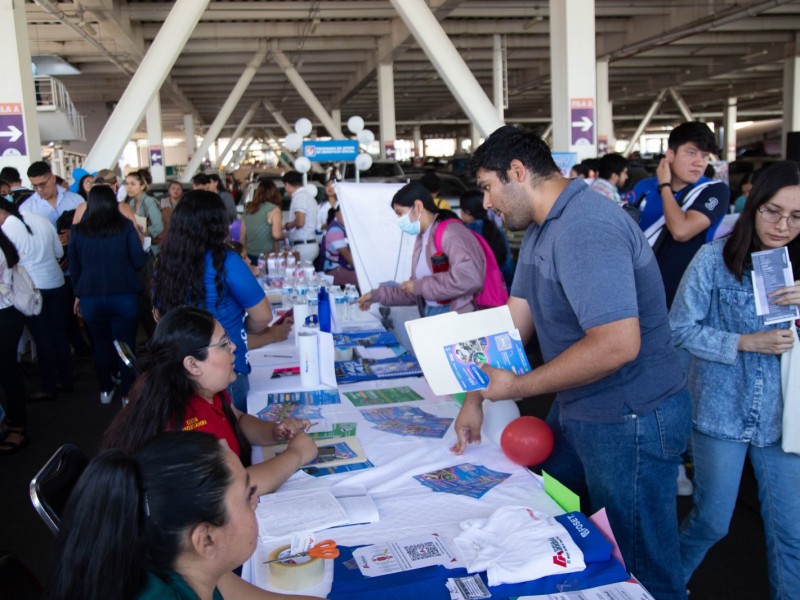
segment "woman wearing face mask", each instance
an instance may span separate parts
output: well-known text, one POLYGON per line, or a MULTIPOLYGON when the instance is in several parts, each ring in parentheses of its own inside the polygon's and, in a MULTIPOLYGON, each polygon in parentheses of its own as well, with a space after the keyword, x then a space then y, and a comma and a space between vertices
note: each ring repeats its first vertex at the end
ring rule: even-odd
POLYGON ((388 306, 397 305, 417 305, 421 316, 430 316, 450 311, 464 313, 476 310, 474 297, 483 287, 486 264, 483 251, 475 237, 451 211, 437 208, 430 193, 420 182, 412 182, 400 189, 392 199, 392 207, 398 218, 398 225, 404 233, 416 236, 412 262, 412 277, 398 286, 382 284, 359 298, 360 309, 367 310, 374 301, 388 306), (458 221, 448 225, 441 237, 441 253, 437 252, 435 241, 436 233, 442 221, 452 219, 458 221))

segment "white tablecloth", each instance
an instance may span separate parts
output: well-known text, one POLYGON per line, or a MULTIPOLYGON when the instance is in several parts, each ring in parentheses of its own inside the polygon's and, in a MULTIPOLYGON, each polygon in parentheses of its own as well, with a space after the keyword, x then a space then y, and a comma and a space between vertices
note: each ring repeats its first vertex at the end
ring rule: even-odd
MULTIPOLYGON (((302 472, 297 473, 276 493, 296 493, 305 490, 336 489, 345 486, 363 486, 373 498, 382 518, 378 523, 335 528, 317 534, 317 539, 333 538, 340 545, 350 546, 385 542, 420 534, 439 533, 455 553, 457 549, 451 541, 460 531, 459 522, 469 518, 488 517, 499 507, 511 504, 526 505, 552 515, 561 514, 563 510, 545 493, 540 479, 528 470, 509 461, 497 446, 485 438, 481 445, 470 447, 463 456, 456 456, 449 450, 456 438, 451 425, 443 439, 434 439, 399 435, 376 430, 361 414, 361 409, 355 407, 341 392, 389 387, 410 386, 422 396, 424 400, 403 404, 418 407, 433 415, 455 418, 460 408, 452 398, 433 395, 423 377, 357 383, 339 387, 341 404, 322 406, 323 417, 330 422, 356 422, 358 439, 375 468, 315 478, 302 472), (416 481, 412 476, 465 462, 477 464, 512 475, 479 499, 447 493, 434 492, 416 481)), ((265 407, 268 392, 299 389, 299 377, 270 379, 273 368, 296 365, 296 358, 281 358, 293 351, 292 337, 286 342, 251 352, 250 360, 254 367, 250 377, 251 391, 248 397, 248 412, 255 414, 265 407)), ((242 576, 261 587, 275 591, 282 591, 269 585, 269 568, 262 563, 274 548, 288 543, 288 539, 262 538, 254 555, 245 566, 242 576)), ((324 596, 330 591, 332 579, 332 560, 327 562, 324 582, 301 593, 324 596)), ((255 448, 253 460, 261 460, 260 448, 255 448)))

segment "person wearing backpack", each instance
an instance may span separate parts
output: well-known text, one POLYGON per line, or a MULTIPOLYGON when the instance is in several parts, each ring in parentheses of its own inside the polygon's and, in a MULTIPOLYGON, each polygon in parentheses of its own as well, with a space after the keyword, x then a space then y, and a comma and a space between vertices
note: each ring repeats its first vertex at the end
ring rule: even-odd
POLYGON ((398 225, 403 232, 415 236, 411 278, 397 286, 382 284, 359 298, 360 310, 367 310, 374 301, 387 306, 398 305, 417 305, 421 316, 430 316, 450 311, 461 313, 472 312, 478 308, 474 297, 484 288, 486 261, 483 249, 475 235, 451 211, 437 208, 430 193, 420 182, 412 182, 400 189, 393 198, 391 205, 398 218, 398 225), (437 250, 437 240, 441 245, 437 250))
MULTIPOLYGON (((27 423, 26 396, 23 378, 17 359, 17 348, 24 325, 24 318, 21 312, 15 308, 12 295, 4 292, 0 296, 0 365, 0 386, 4 392, 6 417, 0 431, 0 455, 15 453, 28 445, 29 441, 26 432, 27 423)), ((12 285, 13 269, 19 262, 19 256, 16 247, 0 228, 0 287, 10 290, 12 285)))

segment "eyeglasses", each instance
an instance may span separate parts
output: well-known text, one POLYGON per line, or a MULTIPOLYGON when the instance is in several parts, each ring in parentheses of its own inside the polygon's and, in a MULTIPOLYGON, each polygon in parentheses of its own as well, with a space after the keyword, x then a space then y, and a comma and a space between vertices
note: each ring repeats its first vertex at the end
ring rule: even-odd
POLYGON ((220 341, 198 349, 198 351, 206 350, 211 348, 218 347, 224 350, 228 350, 231 345, 231 340, 227 335, 222 337, 220 341))
POLYGON ((778 211, 766 207, 762 207, 757 210, 761 215, 763 220, 767 223, 772 224, 778 224, 782 219, 786 219, 788 227, 795 229, 800 229, 800 216, 796 215, 790 215, 784 216, 778 211))
POLYGON ((43 182, 39 183, 35 183, 31 182, 31 186, 34 190, 41 189, 45 189, 50 182, 54 179, 52 175, 49 177, 43 182))

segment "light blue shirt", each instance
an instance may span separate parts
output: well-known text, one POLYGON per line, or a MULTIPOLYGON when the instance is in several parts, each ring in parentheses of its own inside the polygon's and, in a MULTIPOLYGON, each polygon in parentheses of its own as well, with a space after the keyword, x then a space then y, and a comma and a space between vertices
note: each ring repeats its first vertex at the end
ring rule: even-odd
POLYGON ((57 199, 55 208, 37 192, 33 194, 20 205, 20 210, 30 213, 41 215, 47 219, 55 226, 58 218, 63 212, 76 209, 78 205, 84 202, 83 197, 79 195, 65 190, 57 185, 57 199))
POLYGON ((693 405, 693 424, 697 430, 707 435, 726 440, 751 443, 760 447, 777 444, 782 436, 782 399, 780 361, 778 356, 738 351, 739 334, 787 327, 787 323, 765 326, 762 318, 756 314, 755 300, 750 271, 745 271, 740 283, 723 262, 722 251, 727 240, 722 239, 701 247, 688 267, 677 291, 670 313, 670 320, 675 345, 691 353, 689 384, 693 405))

